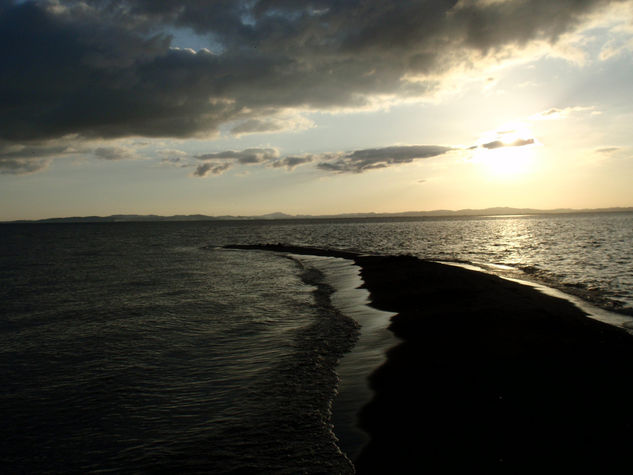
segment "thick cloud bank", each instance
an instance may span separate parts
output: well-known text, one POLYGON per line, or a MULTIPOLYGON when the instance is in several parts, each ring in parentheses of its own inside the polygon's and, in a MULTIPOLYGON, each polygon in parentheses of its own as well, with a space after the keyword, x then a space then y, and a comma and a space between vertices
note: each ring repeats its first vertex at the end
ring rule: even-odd
POLYGON ((406 82, 402 78, 442 73, 456 62, 467 61, 473 54, 486 55, 508 45, 523 45, 534 39, 555 40, 564 32, 574 27, 586 12, 609 2, 605 0, 540 0, 501 2, 414 1, 409 2, 320 0, 301 2, 262 0, 195 1, 127 0, 14 2, 0 1, 0 55, 3 65, 0 77, 0 92, 3 103, 0 134, 4 140, 24 140, 50 138, 76 133, 86 136, 113 137, 134 135, 179 137, 211 132, 224 122, 295 106, 325 108, 362 104, 373 94, 413 94, 423 92, 430 84, 406 82), (172 39, 168 32, 174 28, 190 28, 216 46, 217 52, 170 48, 172 39))
MULTIPOLYGON (((589 13, 616 0, 481 0, 415 0, 404 2, 381 0, 309 0, 302 2, 283 0, 82 0, 0 0, 0 145, 47 143, 72 136, 78 139, 106 139, 132 136, 163 137, 212 136, 222 124, 234 123, 234 134, 310 126, 274 118, 288 110, 297 108, 321 110, 366 105, 376 96, 402 97, 425 94, 437 87, 443 74, 485 58, 518 50, 535 40, 555 43, 561 35, 576 28, 589 13), (175 47, 173 32, 192 34, 209 47, 197 50, 175 47)), ((380 165, 370 157, 355 156, 330 164, 342 171, 358 171, 380 165)), ((0 168, 34 160, 22 169, 29 171, 43 165, 43 156, 14 155, 0 159, 0 168)), ((101 151, 102 158, 115 158, 111 152, 101 151)), ((396 154, 390 160, 407 160, 396 154)))

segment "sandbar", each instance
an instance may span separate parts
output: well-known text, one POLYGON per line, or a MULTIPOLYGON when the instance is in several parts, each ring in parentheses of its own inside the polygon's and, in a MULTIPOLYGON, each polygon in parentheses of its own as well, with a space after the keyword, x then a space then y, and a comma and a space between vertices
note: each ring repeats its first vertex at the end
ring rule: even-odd
POLYGON ((371 438, 354 463, 359 474, 378 473, 539 473, 546 470, 561 473, 630 473, 633 467, 633 337, 624 330, 592 319, 568 301, 543 294, 533 288, 492 275, 406 256, 378 256, 283 245, 232 246, 236 247, 350 258, 358 264, 373 307, 395 313, 389 328, 403 341, 388 352, 386 362, 372 373, 369 383, 375 396, 359 413, 359 424, 371 438))

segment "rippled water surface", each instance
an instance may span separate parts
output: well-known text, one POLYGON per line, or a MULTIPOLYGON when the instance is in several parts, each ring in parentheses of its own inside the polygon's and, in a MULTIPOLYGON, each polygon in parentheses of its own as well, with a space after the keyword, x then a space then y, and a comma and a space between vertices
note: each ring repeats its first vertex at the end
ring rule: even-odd
MULTIPOLYGON (((315 287, 301 279, 305 271, 294 261, 269 254, 203 250, 179 239, 187 233, 177 226, 33 226, 15 230, 3 256, 2 315, 0 333, 1 466, 9 471, 45 472, 193 470, 219 474, 240 470, 251 473, 347 472, 351 466, 336 445, 329 421, 329 412, 336 385, 334 366, 340 355, 353 344, 356 328, 353 321, 314 299, 315 287)), ((199 234, 197 244, 204 245, 204 233, 199 234)))
POLYGON ((467 262, 480 265, 511 277, 533 279, 578 295, 604 307, 633 315, 633 213, 588 213, 586 214, 491 217, 427 218, 423 219, 330 221, 260 225, 252 235, 239 237, 248 242, 279 242, 337 248, 372 253, 410 254, 429 259, 467 262))
MULTIPOLYGON (((359 337, 352 297, 329 298, 334 285, 350 277, 348 265, 322 265, 265 252, 231 251, 213 247, 231 243, 279 242, 379 253, 409 253, 430 259, 469 261, 501 273, 543 281, 620 312, 630 312, 633 305, 633 214, 403 220, 326 220, 322 221, 0 225, 0 417, 0 462, 7 472, 166 471, 202 471, 214 473, 351 473, 352 467, 333 431, 330 415, 337 384, 336 363, 359 337)), ((355 369, 343 365, 341 371, 353 376, 355 369)))

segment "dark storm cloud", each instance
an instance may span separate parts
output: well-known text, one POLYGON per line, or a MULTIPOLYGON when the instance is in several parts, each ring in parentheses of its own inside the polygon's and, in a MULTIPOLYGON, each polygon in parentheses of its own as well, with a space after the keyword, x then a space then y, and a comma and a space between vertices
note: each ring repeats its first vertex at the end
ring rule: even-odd
POLYGON ((41 0, 21 2, 2 0, 0 6, 0 139, 17 143, 60 138, 73 133, 79 138, 112 138, 129 136, 178 137, 214 134, 220 125, 238 120, 247 131, 276 126, 262 120, 288 108, 330 109, 345 106, 364 106, 375 94, 423 95, 438 85, 425 77, 431 73, 435 79, 455 66, 469 64, 475 55, 494 54, 507 46, 522 46, 535 39, 555 42, 560 35, 574 28, 586 13, 607 4, 610 0, 531 0, 486 3, 439 0, 398 1, 318 0, 301 2, 274 0, 169 1, 165 0, 41 0), (188 27, 217 47, 215 53, 172 48, 169 30, 188 27), (403 79, 414 76, 423 79, 413 84, 403 79))
POLYGON ((361 173, 365 171, 411 162, 415 160, 433 157, 445 154, 453 148, 434 145, 394 146, 381 148, 358 150, 344 155, 332 160, 321 161, 316 167, 326 171, 340 173, 361 173))
POLYGON ((535 140, 532 138, 523 139, 519 138, 511 142, 505 142, 498 140, 493 141, 480 145, 487 149, 495 149, 505 147, 517 147, 529 145, 534 144, 535 140))

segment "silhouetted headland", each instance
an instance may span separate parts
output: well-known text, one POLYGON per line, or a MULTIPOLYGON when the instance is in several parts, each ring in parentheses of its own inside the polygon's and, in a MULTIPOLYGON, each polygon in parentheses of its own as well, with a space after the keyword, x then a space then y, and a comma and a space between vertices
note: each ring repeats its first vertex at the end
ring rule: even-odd
POLYGON ((633 337, 624 330, 591 319, 571 303, 541 293, 532 288, 486 274, 406 256, 367 256, 349 252, 280 245, 229 246, 229 247, 349 258, 357 263, 374 307, 397 313, 389 327, 403 342, 388 352, 387 362, 373 373, 369 382, 375 393, 372 401, 360 411, 359 424, 372 438, 355 462, 358 473, 519 473, 552 469, 559 473, 623 473, 633 468, 630 450, 633 445, 633 382, 633 337))

